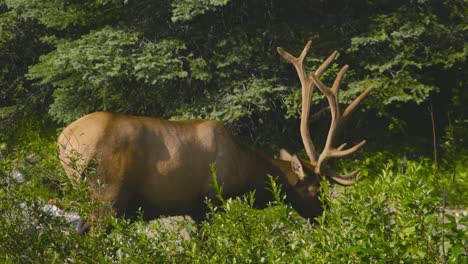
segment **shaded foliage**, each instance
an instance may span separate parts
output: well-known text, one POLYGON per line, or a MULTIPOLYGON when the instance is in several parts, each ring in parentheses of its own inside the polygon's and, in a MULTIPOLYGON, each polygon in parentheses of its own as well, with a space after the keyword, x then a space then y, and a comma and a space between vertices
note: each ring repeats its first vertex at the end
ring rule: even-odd
MULTIPOLYGON (((79 212, 83 217, 93 210, 92 204, 87 203, 87 187, 73 188, 57 164, 44 162, 49 159, 33 159, 29 156, 15 160, 2 159, 0 165, 0 223, 3 227, 0 231, 0 260, 4 263, 70 262, 83 263, 95 262, 116 263, 130 262, 193 263, 307 263, 311 262, 326 263, 380 263, 384 262, 441 263, 444 256, 448 263, 463 263, 467 253, 467 216, 460 215, 456 217, 446 214, 444 224, 441 219, 440 200, 437 191, 438 179, 433 177, 432 163, 426 160, 402 162, 398 157, 386 154, 371 155, 366 159, 367 169, 364 173, 366 177, 353 186, 347 188, 331 187, 324 179, 321 191, 321 198, 326 205, 326 210, 314 226, 302 218, 288 205, 284 203, 286 197, 272 177, 269 188, 275 199, 268 208, 261 210, 253 208, 255 193, 240 198, 223 200, 215 205, 209 202, 209 218, 196 229, 193 222, 176 220, 168 226, 167 219, 146 222, 140 219, 132 221, 119 218, 106 218, 105 222, 109 229, 98 229, 92 234, 80 236, 60 218, 51 217, 42 208, 47 200, 54 196, 58 205, 67 210, 79 212), (12 166, 22 167, 21 171, 29 181, 25 183, 16 183, 11 177, 12 166), (36 179, 56 178, 47 192, 44 188, 44 182, 36 179), (183 238, 180 232, 186 232, 190 239, 183 238), (382 164, 383 159, 392 161, 382 164), (442 252, 442 243, 446 248, 442 252)), ((468 179, 464 167, 455 171, 458 183, 466 184, 468 179)), ((462 201, 468 199, 466 189, 457 194, 462 201)), ((49 151, 46 147, 39 153, 45 154, 49 151)), ((217 186, 216 190, 222 193, 222 186, 217 186)))
MULTIPOLYGON (((204 0, 200 1, 128 1, 124 0, 58 1, 3 0, 0 4, 2 30, 0 36, 2 67, 2 101, 0 112, 2 120, 18 120, 32 113, 65 124, 89 112, 103 110, 176 119, 194 117, 221 119, 239 133, 260 144, 265 144, 286 133, 294 139, 297 133, 288 128, 297 121, 284 119, 298 116, 299 102, 297 78, 290 66, 279 59, 274 47, 282 46, 291 51, 298 50, 309 38, 314 40, 309 66, 316 67, 334 48, 339 50, 338 64, 350 64, 352 70, 344 81, 348 86, 342 94, 342 102, 346 103, 370 84, 377 87, 362 108, 373 113, 359 120, 363 126, 379 126, 381 138, 427 139, 415 147, 430 143, 426 127, 429 123, 427 111, 416 110, 433 104, 438 113, 452 113, 450 118, 442 114, 437 115, 439 129, 446 127, 449 119, 454 119, 460 132, 466 132, 466 106, 462 103, 467 96, 465 68, 467 50, 465 41, 467 5, 465 1, 320 1, 316 0, 287 2, 275 0, 251 1, 204 0), (418 116, 417 121, 407 115, 411 112, 418 116), (384 119, 372 118, 376 113, 384 119)), ((329 82, 338 70, 335 64, 323 79, 329 82)), ((326 104, 317 94, 316 104, 326 104)), ((4 127, 18 122, 2 122, 4 127)), ((299 146, 294 142, 288 142, 294 147, 299 146)), ((325 133, 319 129, 318 135, 325 133)))

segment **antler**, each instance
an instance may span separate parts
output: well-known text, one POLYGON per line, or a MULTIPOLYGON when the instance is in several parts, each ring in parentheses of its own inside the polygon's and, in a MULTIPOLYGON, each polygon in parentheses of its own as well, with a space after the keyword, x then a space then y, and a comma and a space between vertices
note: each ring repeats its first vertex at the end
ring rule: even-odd
MULTIPOLYGON (((318 159, 316 170, 317 173, 322 173, 322 164, 330 158, 334 158, 343 157, 352 154, 367 142, 364 140, 352 147, 344 150, 346 143, 336 148, 334 148, 337 131, 339 130, 354 111, 359 103, 367 96, 372 89, 371 85, 353 101, 345 110, 342 115, 339 108, 339 91, 341 80, 349 67, 346 64, 340 71, 337 76, 332 87, 330 88, 326 87, 321 81, 318 76, 311 74, 311 77, 318 88, 327 98, 330 106, 331 115, 332 119, 325 146, 318 159)), ((360 171, 357 170, 350 174, 343 176, 338 176, 333 170, 329 170, 327 174, 334 174, 333 177, 346 178, 355 176, 360 171)))
POLYGON ((278 53, 284 58, 292 63, 295 67, 299 77, 301 83, 302 89, 302 98, 301 121, 300 129, 302 140, 311 163, 316 164, 318 160, 318 156, 311 138, 308 126, 310 113, 310 103, 315 86, 312 76, 320 77, 321 75, 333 60, 336 56, 336 51, 331 54, 316 71, 314 75, 311 71, 310 75, 307 75, 304 65, 304 60, 309 50, 311 45, 311 41, 308 41, 302 52, 300 56, 296 58, 290 54, 279 47, 277 49, 278 53))
POLYGON ((353 181, 347 179, 358 174, 359 169, 347 175, 339 175, 332 169, 324 167, 325 162, 331 158, 343 157, 351 154, 363 146, 367 142, 364 140, 349 149, 344 150, 346 143, 334 148, 337 132, 343 125, 358 105, 368 94, 372 89, 371 85, 361 94, 341 113, 339 107, 339 90, 341 81, 349 67, 346 65, 341 69, 336 78, 332 87, 330 89, 322 83, 319 78, 322 73, 336 56, 336 51, 331 54, 314 74, 313 71, 307 76, 304 66, 304 59, 311 45, 311 40, 306 45, 300 56, 297 58, 291 55, 280 48, 277 48, 279 54, 292 63, 295 67, 302 85, 302 102, 301 133, 302 139, 311 163, 315 166, 315 172, 322 175, 326 175, 339 183, 346 185, 351 185, 353 181), (309 116, 311 95, 315 86, 326 96, 329 103, 332 119, 325 146, 323 151, 318 157, 311 139, 308 127, 308 120, 309 116))

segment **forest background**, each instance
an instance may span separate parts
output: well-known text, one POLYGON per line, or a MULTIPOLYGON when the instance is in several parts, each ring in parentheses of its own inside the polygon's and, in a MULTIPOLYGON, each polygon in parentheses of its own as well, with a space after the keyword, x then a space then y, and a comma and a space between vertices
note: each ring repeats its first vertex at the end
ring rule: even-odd
MULTIPOLYGON (((304 154, 299 132, 300 102, 299 84, 294 68, 277 54, 276 47, 280 46, 297 55, 309 39, 313 42, 307 65, 314 69, 336 49, 340 55, 322 78, 326 84, 332 82, 342 65, 350 64, 345 80, 341 100, 345 105, 371 84, 374 89, 350 121, 344 134, 347 143, 367 138, 366 150, 355 155, 354 162, 340 163, 344 170, 357 164, 364 165, 368 183, 360 192, 350 187, 350 195, 361 195, 383 171, 393 171, 406 180, 429 183, 427 193, 403 195, 398 199, 411 199, 412 195, 430 196, 432 200, 425 205, 436 220, 441 207, 466 208, 468 182, 467 167, 468 104, 467 71, 468 2, 464 0, 328 0, 249 0, 175 0, 171 1, 93 0, 84 1, 66 0, 0 0, 0 150, 2 166, 2 199, 19 202, 2 210, 15 211, 24 199, 40 205, 53 196, 72 207, 66 197, 65 177, 58 167, 55 139, 62 128, 83 115, 96 111, 107 111, 177 120, 199 118, 222 120, 243 142, 256 146, 273 156, 281 146, 304 154), (14 187, 11 182, 12 171, 20 171, 31 183, 29 187, 14 187), (414 166, 424 171, 409 175, 402 168, 414 166)), ((467 254, 466 230, 453 229, 454 239, 444 249, 444 225, 438 225, 433 236, 400 226, 404 236, 422 235, 434 244, 434 251, 419 252, 417 244, 394 245, 393 257, 418 256, 424 261, 439 262, 451 257, 456 261, 467 254), (404 256, 397 248, 413 253, 404 256)), ((329 125, 329 115, 324 115, 310 125, 316 142, 324 142, 329 125)), ((16 246, 2 248, 9 260, 25 259, 13 253, 22 245, 45 246, 34 234, 16 246)), ((313 113, 326 106, 326 101, 316 92, 312 109, 313 113)), ((371 257, 382 253, 355 253, 356 260, 379 261, 371 257)), ((1 233, 12 240, 22 229, 13 227, 1 233)), ((216 234, 216 213, 205 232, 216 234)), ((183 259, 205 255, 166 255, 162 257, 183 259)), ((205 249, 210 242, 205 239, 194 243, 205 249)), ((94 238, 75 238, 85 245, 94 238)), ((113 259, 103 250, 99 256, 106 260, 113 259)), ((243 260, 260 256, 245 254, 243 260)), ((324 229, 333 230, 331 220, 324 229)), ((324 253, 323 261, 334 261, 324 253)), ((62 253, 52 250, 49 257, 62 253)), ((349 214, 336 209, 335 214, 349 214)), ((232 255, 206 251, 228 257, 232 255)), ((339 257, 335 247, 333 257, 339 257)), ((3 222, 12 221, 4 217, 3 222)))

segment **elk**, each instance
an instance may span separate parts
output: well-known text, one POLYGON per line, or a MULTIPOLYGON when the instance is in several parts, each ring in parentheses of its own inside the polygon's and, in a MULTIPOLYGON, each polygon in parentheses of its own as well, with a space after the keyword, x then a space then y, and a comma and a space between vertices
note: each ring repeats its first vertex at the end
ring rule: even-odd
POLYGON ((329 162, 333 158, 338 158, 351 154, 364 145, 365 141, 345 150, 345 144, 336 147, 336 135, 356 107, 370 91, 371 86, 360 95, 341 113, 339 107, 339 86, 348 66, 342 68, 331 88, 326 87, 319 78, 336 56, 336 51, 331 54, 315 72, 306 73, 304 60, 311 45, 310 40, 299 57, 295 57, 280 48, 276 49, 282 57, 293 64, 298 74, 302 88, 302 108, 300 129, 302 140, 310 161, 299 160, 298 156, 281 149, 279 159, 269 158, 256 150, 240 142, 229 132, 221 122, 210 120, 167 121, 149 117, 131 116, 106 112, 98 112, 87 115, 75 121, 65 128, 58 139, 60 159, 70 180, 76 183, 83 175, 83 170, 71 166, 71 156, 79 154, 86 166, 93 160, 97 161, 96 178, 103 183, 99 190, 96 184, 90 184, 91 192, 95 199, 110 202, 116 215, 128 215, 142 207, 144 218, 150 219, 165 215, 190 215, 196 220, 201 220, 206 212, 204 197, 213 198, 217 197, 212 188, 213 181, 209 165, 215 164, 217 181, 222 187, 224 197, 235 197, 255 190, 256 196, 255 205, 260 208, 265 206, 272 196, 266 189, 268 185, 268 174, 277 178, 287 196, 287 201, 302 216, 311 220, 323 212, 322 206, 318 198, 320 185, 322 177, 342 185, 351 185, 355 181, 351 178, 358 174, 359 170, 347 175, 338 175, 329 162), (316 86, 327 97, 331 114, 331 124, 323 151, 318 156, 308 129, 311 96, 316 86))

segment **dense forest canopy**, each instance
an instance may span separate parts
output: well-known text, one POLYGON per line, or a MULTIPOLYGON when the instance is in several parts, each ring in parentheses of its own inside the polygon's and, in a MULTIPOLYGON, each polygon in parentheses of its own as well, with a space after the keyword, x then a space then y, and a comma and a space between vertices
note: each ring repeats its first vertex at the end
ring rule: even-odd
MULTIPOLYGON (((286 144, 299 149, 297 122, 300 109, 300 94, 299 83, 292 67, 275 52, 278 45, 297 54, 308 40, 314 40, 307 66, 314 68, 335 49, 340 56, 323 78, 329 84, 343 64, 352 66, 345 79, 347 85, 342 94, 342 102, 347 103, 371 84, 376 88, 360 109, 366 113, 357 114, 352 123, 354 133, 364 134, 380 147, 406 146, 426 152, 432 147, 431 110, 435 113, 439 141, 447 136, 448 126, 459 141, 467 131, 466 102, 468 98, 466 69, 468 52, 466 19, 468 8, 467 1, 452 0, 438 1, 414 0, 394 1, 362 0, 304 1, 259 0, 254 1, 214 0, 137 1, 127 0, 95 0, 85 1, 63 0, 44 1, 24 0, 1 0, 0 5, 0 120, 3 142, 18 139, 18 131, 47 129, 63 126, 88 113, 100 110, 173 119, 206 118, 222 120, 236 133, 256 144, 286 144)), ((312 112, 322 108, 326 103, 316 92, 312 112)), ((327 128, 324 118, 311 126, 323 135, 327 128)))

